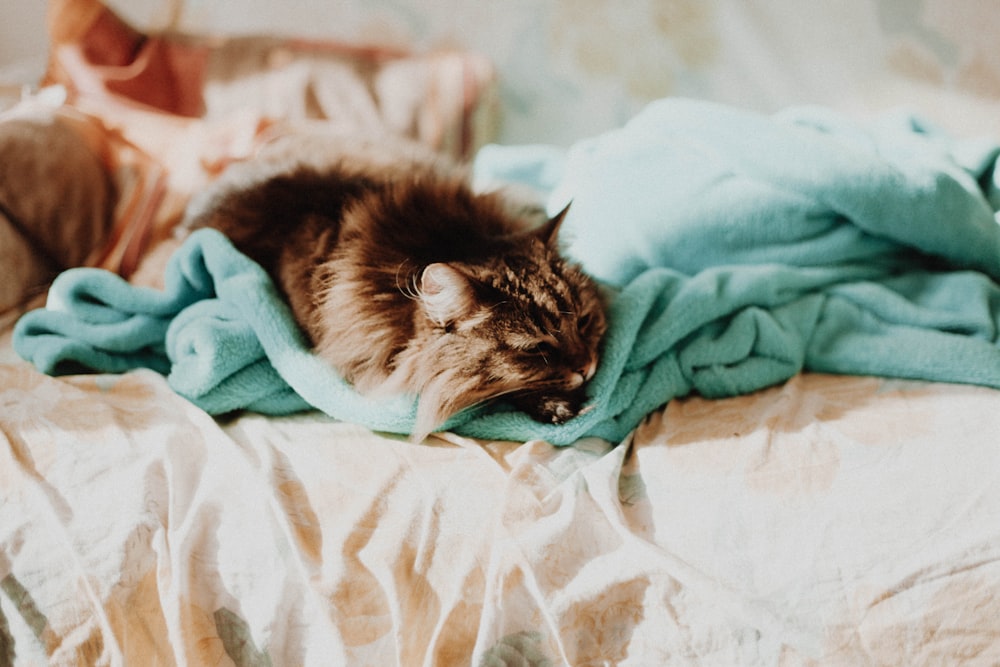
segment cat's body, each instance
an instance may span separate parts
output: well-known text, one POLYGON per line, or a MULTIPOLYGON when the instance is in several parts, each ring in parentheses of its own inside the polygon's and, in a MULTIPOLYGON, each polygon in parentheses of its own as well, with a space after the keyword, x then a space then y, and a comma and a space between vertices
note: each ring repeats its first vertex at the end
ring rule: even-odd
POLYGON ((239 165, 191 204, 187 226, 213 226, 227 235, 237 248, 264 266, 287 297, 293 313, 319 354, 362 392, 406 392, 420 395, 415 435, 422 436, 465 407, 504 395, 538 420, 560 423, 578 414, 585 400, 584 385, 594 373, 605 322, 598 290, 589 278, 558 255, 555 238, 561 216, 533 229, 530 217, 514 214, 509 203, 496 194, 474 194, 461 172, 427 157, 335 144, 311 158, 283 158, 239 165))

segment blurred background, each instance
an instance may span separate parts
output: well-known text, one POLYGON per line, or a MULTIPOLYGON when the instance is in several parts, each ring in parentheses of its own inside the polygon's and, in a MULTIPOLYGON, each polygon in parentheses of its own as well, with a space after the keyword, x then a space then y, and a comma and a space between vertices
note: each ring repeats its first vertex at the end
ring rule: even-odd
MULTIPOLYGON (((456 46, 488 55, 498 68, 503 121, 500 140, 506 143, 548 143, 564 145, 623 123, 649 100, 669 95, 700 97, 768 112, 792 105, 821 104, 863 117, 899 107, 916 110, 961 136, 984 134, 1000 138, 1000 50, 993 45, 1000 30, 1000 7, 995 0, 845 0, 835 3, 795 0, 300 0, 278 3, 263 0, 114 0, 107 3, 140 29, 185 31, 203 34, 268 34, 335 39, 424 50, 456 46)), ((45 3, 38 0, 5 0, 0 23, 0 84, 8 98, 41 75, 46 58, 45 3)))

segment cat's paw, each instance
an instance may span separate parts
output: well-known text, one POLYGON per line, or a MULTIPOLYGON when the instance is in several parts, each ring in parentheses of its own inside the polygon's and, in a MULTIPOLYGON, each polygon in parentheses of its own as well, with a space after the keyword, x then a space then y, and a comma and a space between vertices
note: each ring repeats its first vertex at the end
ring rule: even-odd
POLYGON ((557 424, 561 424, 566 422, 575 416, 579 410, 569 399, 553 397, 544 400, 537 406, 537 415, 536 419, 557 424))
POLYGON ((583 407, 585 396, 582 391, 564 394, 529 393, 516 398, 514 402, 516 406, 537 421, 545 423, 562 424, 585 411, 583 407))

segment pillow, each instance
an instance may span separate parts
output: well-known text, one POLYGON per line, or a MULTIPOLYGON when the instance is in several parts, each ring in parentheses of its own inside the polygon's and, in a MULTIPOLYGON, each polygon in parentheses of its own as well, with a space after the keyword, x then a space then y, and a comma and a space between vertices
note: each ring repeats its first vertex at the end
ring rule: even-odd
POLYGON ((115 188, 103 162, 101 138, 84 118, 35 104, 28 103, 0 116, 0 264, 5 270, 0 285, 0 312, 9 309, 40 290, 56 272, 83 263, 104 241, 111 226, 115 188))

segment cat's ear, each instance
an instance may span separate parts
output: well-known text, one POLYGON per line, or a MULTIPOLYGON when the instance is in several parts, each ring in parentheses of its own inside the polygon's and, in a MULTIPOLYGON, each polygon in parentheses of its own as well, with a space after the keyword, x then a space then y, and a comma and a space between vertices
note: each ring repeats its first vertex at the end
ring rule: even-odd
POLYGON ((445 326, 469 312, 474 304, 474 292, 468 278, 455 268, 445 263, 432 263, 424 269, 420 279, 419 297, 427 316, 440 326, 445 326))
POLYGON ((557 242, 557 238, 559 229, 570 208, 572 200, 558 213, 541 226, 534 232, 535 236, 547 246, 554 247, 557 242))

